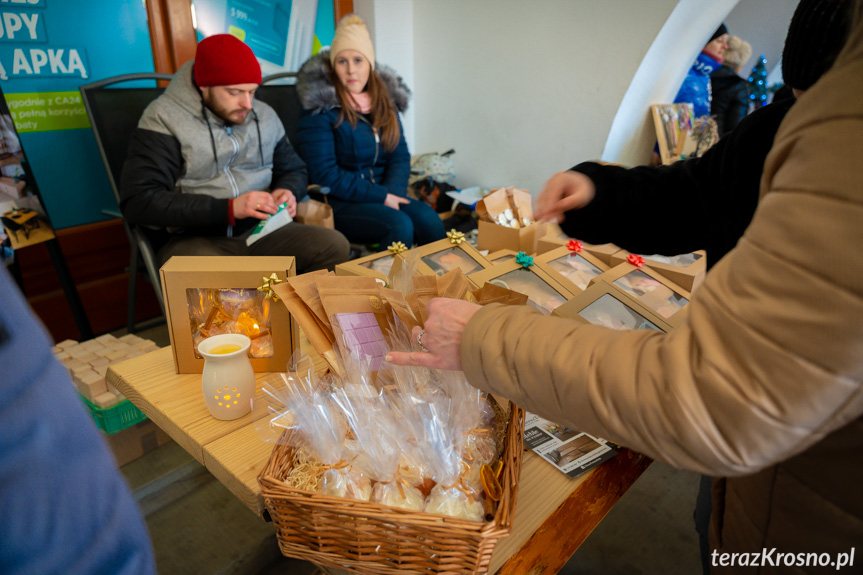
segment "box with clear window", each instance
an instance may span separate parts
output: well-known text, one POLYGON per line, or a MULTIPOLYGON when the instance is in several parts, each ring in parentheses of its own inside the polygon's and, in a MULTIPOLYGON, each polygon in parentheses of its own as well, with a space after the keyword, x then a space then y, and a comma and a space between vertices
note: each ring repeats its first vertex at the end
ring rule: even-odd
POLYGON ((295 261, 293 257, 220 257, 174 256, 162 266, 160 273, 176 373, 202 373, 204 360, 197 350, 198 343, 209 337, 227 333, 236 333, 248 336, 252 342, 249 351, 249 357, 255 372, 284 372, 294 349, 299 346, 299 332, 285 306, 275 300, 271 287, 295 275, 295 261))

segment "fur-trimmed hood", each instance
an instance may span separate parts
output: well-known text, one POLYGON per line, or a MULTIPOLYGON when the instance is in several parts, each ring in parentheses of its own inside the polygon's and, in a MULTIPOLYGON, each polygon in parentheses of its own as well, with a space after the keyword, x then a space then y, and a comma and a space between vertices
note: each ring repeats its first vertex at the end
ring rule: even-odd
MULTIPOLYGON (((297 90, 300 101, 304 109, 311 110, 315 113, 322 113, 340 105, 333 85, 327 72, 329 57, 329 50, 323 50, 304 63, 298 73, 297 84, 297 90)), ((381 79, 389 91, 390 97, 398 112, 402 113, 406 111, 411 94, 410 90, 399 75, 392 69, 376 62, 374 71, 381 79)))

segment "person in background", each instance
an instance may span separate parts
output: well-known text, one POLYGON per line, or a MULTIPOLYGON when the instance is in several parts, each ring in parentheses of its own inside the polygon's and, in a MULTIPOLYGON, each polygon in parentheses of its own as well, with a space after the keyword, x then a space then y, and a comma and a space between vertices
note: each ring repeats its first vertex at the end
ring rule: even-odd
MULTIPOLYGON (((857 248, 863 240, 863 174, 855 166, 863 151, 863 105, 857 96, 863 88, 863 1, 857 0, 851 35, 835 66, 819 80, 815 71, 831 58, 831 48, 801 42, 785 53, 801 55, 795 48, 819 46, 819 57, 788 58, 805 93, 783 120, 765 164, 758 209, 746 233, 729 253, 714 265, 692 300, 687 323, 669 334, 642 331, 620 332, 553 317, 543 317, 528 308, 480 307, 462 301, 432 299, 422 341, 429 353, 389 354, 388 362, 448 369, 464 369, 471 383, 556 422, 605 437, 672 465, 714 476, 709 565, 711 572, 751 572, 750 562, 729 565, 730 553, 760 555, 771 549, 790 555, 781 566, 813 567, 812 557, 848 560, 863 531, 863 503, 858 490, 863 481, 863 317, 862 257, 857 248)), ((789 29, 789 39, 810 36, 812 27, 836 32, 845 8, 827 0, 802 0, 789 29)), ((585 203, 550 181, 542 214, 570 219, 585 203)))
POLYGON ((49 337, 28 306, 4 267, 0 265, 0 364, 2 371, 0 390, 0 563, 0 573, 7 575, 36 575, 61 573, 71 575, 149 575, 157 573, 152 549, 143 518, 100 433, 76 393, 68 372, 53 356, 49 337))
MULTIPOLYGON (((685 103, 693 104, 693 118, 709 117, 711 108, 711 96, 710 75, 721 66, 727 45, 729 34, 725 24, 721 24, 704 47, 689 70, 674 100, 674 104, 685 103)), ((662 163, 657 144, 653 149, 649 163, 650 166, 657 166, 662 163)))
POLYGON ((246 241, 259 222, 277 213, 283 203, 292 218, 296 212, 297 201, 305 196, 308 182, 306 168, 287 140, 282 122, 271 107, 253 97, 262 79, 260 66, 250 47, 232 35, 223 34, 207 37, 198 44, 195 59, 182 65, 163 94, 146 108, 131 141, 121 178, 121 211, 132 225, 166 228, 172 237, 157 255, 162 264, 173 255, 262 256, 295 256, 299 273, 333 267, 348 259, 349 243, 335 230, 289 222, 248 246, 246 241))
POLYGON ((334 211, 335 227, 355 243, 370 244, 379 243, 382 250, 394 242, 402 242, 409 247, 415 243, 420 245, 444 238, 445 231, 439 216, 428 204, 406 197, 411 161, 399 116, 407 107, 410 91, 393 71, 376 63, 374 49, 365 23, 358 16, 350 14, 338 24, 330 50, 321 52, 302 65, 296 87, 305 110, 298 123, 296 149, 308 166, 311 182, 330 189, 329 199, 334 211))
POLYGON ((711 74, 710 79, 712 92, 711 115, 715 118, 720 136, 724 136, 736 127, 749 111, 750 100, 747 81, 738 75, 751 56, 752 50, 750 43, 735 36, 731 36, 728 40, 728 47, 725 52, 722 66, 711 74))
POLYGON ((725 24, 721 24, 704 47, 688 72, 675 98, 673 103, 692 103, 695 118, 710 115, 711 106, 710 75, 722 65, 725 52, 728 46, 729 33, 725 24))

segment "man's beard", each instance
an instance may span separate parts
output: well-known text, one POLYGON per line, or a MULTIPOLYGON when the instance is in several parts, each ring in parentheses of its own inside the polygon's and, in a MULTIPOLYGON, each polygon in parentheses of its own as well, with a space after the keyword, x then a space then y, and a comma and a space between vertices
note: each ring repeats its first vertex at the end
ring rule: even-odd
POLYGON ((216 105, 211 98, 204 98, 204 102, 209 110, 220 118, 227 126, 236 125, 244 123, 250 111, 245 109, 239 108, 231 110, 227 110, 222 107, 216 105), (231 120, 231 116, 239 112, 247 112, 239 121, 231 120))

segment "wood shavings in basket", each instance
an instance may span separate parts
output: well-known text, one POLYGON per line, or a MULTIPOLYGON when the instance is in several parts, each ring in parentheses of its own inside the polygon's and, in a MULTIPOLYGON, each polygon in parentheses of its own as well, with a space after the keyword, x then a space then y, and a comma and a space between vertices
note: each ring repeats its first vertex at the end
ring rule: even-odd
POLYGON ((311 491, 318 491, 320 475, 319 470, 321 466, 320 462, 301 449, 295 449, 293 452, 293 464, 288 474, 284 480, 285 484, 295 489, 311 491))

